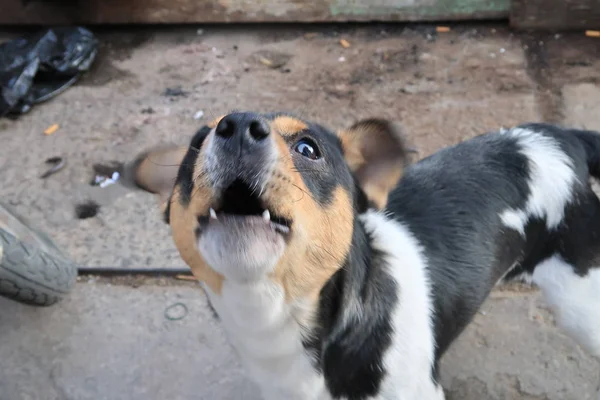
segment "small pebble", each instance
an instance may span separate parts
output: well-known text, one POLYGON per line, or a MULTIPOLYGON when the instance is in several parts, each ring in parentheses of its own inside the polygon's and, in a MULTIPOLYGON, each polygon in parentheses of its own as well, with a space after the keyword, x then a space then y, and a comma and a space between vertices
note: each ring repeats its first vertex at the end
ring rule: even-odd
POLYGON ((204 115, 204 112, 201 110, 200 110, 195 113, 193 118, 196 120, 200 120, 204 115))
POLYGON ((342 56, 338 58, 338 61, 341 62, 345 62, 346 60, 346 58, 342 56))

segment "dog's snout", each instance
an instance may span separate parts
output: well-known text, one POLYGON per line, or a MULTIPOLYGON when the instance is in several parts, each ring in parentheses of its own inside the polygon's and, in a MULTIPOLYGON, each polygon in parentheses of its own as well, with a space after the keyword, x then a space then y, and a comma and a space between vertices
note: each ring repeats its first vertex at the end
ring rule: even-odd
POLYGON ((261 141, 269 136, 270 132, 270 127, 260 116, 250 113, 235 113, 226 116, 220 120, 217 126, 216 125, 215 134, 220 137, 225 139, 234 138, 240 138, 237 142, 244 146, 252 145, 256 141, 261 141))
POLYGON ((253 182, 263 176, 272 166, 277 154, 277 150, 274 140, 271 140, 271 127, 269 122, 258 114, 252 113, 232 113, 222 118, 215 127, 214 138, 208 151, 210 155, 208 164, 213 172, 213 181, 218 186, 227 186, 236 179, 240 179, 253 182))

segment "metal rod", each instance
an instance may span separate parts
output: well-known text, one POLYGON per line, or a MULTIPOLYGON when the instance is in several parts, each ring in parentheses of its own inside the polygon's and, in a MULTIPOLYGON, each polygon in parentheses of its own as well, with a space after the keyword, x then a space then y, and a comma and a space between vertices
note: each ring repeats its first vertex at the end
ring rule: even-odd
POLYGON ((108 267, 102 266, 96 267, 82 266, 78 268, 78 275, 91 275, 114 276, 136 275, 165 276, 188 275, 192 276, 191 270, 188 268, 182 268, 178 267, 172 268, 163 268, 141 267, 128 268, 122 267, 108 267))

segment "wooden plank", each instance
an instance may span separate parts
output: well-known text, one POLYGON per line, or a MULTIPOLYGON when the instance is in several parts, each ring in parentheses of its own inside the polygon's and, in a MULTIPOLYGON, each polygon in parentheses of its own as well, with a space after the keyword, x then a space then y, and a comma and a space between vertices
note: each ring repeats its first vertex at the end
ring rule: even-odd
POLYGON ((600 29, 600 0, 512 0, 510 12, 510 22, 511 26, 517 29, 558 30, 567 30, 600 29))
POLYGON ((51 24, 107 24, 216 23, 300 22, 391 21, 421 21, 507 18, 511 0, 31 0, 24 5, 22 0, 0 0, 0 25, 51 24))

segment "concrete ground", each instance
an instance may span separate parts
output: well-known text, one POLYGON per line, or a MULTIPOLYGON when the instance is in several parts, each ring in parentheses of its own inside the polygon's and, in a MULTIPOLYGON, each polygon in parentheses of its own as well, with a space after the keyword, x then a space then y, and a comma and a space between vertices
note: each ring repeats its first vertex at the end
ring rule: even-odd
MULTIPOLYGON (((516 35, 497 25, 453 27, 452 32, 438 35, 432 26, 375 26, 316 27, 172 28, 98 32, 103 46, 92 71, 76 86, 14 121, 0 120, 0 197, 49 233, 80 265, 122 267, 183 267, 152 196, 116 184, 104 189, 90 186, 94 165, 128 161, 135 154, 161 142, 185 145, 201 123, 233 109, 293 111, 337 130, 357 119, 375 115, 401 120, 412 143, 419 148, 421 156, 488 130, 529 121, 551 121, 600 130, 600 40, 579 35, 516 35), (45 158, 62 156, 68 162, 64 170, 42 181, 45 158), (77 219, 75 205, 90 199, 101 205, 97 217, 77 219), (53 123, 61 126, 52 136, 42 132, 53 123), (339 44, 342 38, 351 44, 347 49, 339 44)), ((0 400, 161 399, 258 399, 256 388, 247 381, 195 283, 162 279, 82 277, 71 296, 52 308, 35 309, 0 299, 0 400), (181 320, 166 318, 182 311, 181 320)), ((444 359, 442 375, 450 399, 458 400, 591 400, 600 378, 599 367, 570 340, 557 331, 537 292, 520 288, 505 288, 494 292, 480 314, 444 359)))

